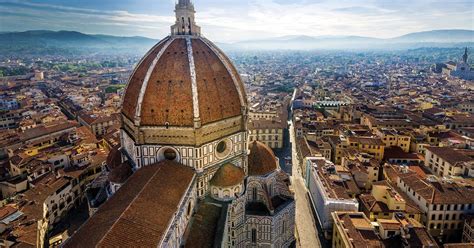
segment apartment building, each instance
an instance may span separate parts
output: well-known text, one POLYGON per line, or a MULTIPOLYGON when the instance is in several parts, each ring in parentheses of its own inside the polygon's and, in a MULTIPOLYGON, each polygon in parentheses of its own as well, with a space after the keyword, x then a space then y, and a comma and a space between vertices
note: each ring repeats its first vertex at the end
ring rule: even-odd
POLYGON ((380 181, 373 184, 371 192, 368 194, 363 194, 359 196, 361 207, 361 211, 372 221, 376 221, 379 219, 393 219, 397 213, 402 213, 406 216, 419 222, 423 213, 418 207, 415 202, 411 200, 408 196, 391 185, 386 181, 380 181))
POLYGON ((381 160, 383 159, 385 145, 380 138, 364 137, 357 137, 351 136, 347 138, 347 146, 350 147, 355 148, 366 153, 373 155, 376 159, 381 160))
POLYGON ((465 154, 469 151, 465 151, 448 147, 427 147, 425 153, 425 165, 432 170, 432 172, 441 177, 452 176, 465 176, 474 177, 474 158, 470 157, 465 154))
POLYGON ((331 213, 335 211, 358 211, 359 205, 356 197, 360 192, 358 187, 354 181, 350 172, 342 166, 336 166, 328 160, 321 158, 310 158, 307 162, 307 175, 306 182, 309 192, 310 197, 318 217, 318 219, 325 235, 329 235, 332 230, 333 220, 331 217, 331 213))
POLYGON ((392 247, 396 243, 400 247, 439 247, 433 237, 429 235, 424 227, 415 221, 402 215, 392 219, 385 219, 374 222, 370 220, 361 212, 335 212, 331 214, 334 221, 332 244, 332 248, 348 248, 371 247, 392 247))
POLYGON ((425 178, 406 168, 402 168, 394 166, 389 166, 384 169, 387 177, 392 184, 395 185, 412 200, 413 200, 424 213, 421 219, 422 223, 426 226, 430 234, 443 241, 459 241, 466 216, 474 213, 474 188, 462 182, 451 180, 442 179, 432 175, 425 178))
POLYGON ((409 152, 410 148, 411 139, 409 135, 397 130, 398 129, 388 128, 375 128, 375 133, 380 137, 382 141, 385 145, 385 147, 390 147, 394 146, 399 147, 405 152, 409 152))

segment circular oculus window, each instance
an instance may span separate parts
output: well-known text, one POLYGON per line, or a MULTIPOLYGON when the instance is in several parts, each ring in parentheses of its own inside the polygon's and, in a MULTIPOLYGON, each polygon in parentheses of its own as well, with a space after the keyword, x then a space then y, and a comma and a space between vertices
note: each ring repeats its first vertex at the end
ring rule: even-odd
POLYGON ((180 158, 179 157, 178 151, 171 147, 163 147, 158 151, 157 158, 157 162, 165 160, 174 161, 176 161, 180 158))
POLYGON ((216 151, 216 156, 221 159, 224 158, 229 155, 232 149, 232 144, 231 140, 227 139, 225 140, 223 140, 218 143, 215 149, 216 151))

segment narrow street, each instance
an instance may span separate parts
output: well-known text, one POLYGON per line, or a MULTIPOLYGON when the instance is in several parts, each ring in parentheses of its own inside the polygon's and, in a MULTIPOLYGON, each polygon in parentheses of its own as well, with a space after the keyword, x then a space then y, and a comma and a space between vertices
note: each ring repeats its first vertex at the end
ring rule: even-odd
MULTIPOLYGON (((293 191, 295 192, 296 208, 296 229, 295 234, 297 242, 296 246, 305 248, 322 247, 319 239, 318 230, 316 227, 316 220, 314 216, 307 190, 305 186, 304 180, 298 170, 299 169, 296 151, 296 144, 294 134, 295 134, 292 122, 292 112, 289 108, 288 117, 288 128, 284 132, 284 144, 283 149, 276 150, 275 153, 280 159, 280 165, 283 170, 291 175, 292 185, 293 191), (291 157, 291 163, 287 165, 284 160, 289 157, 291 157)), ((291 102, 294 100, 296 93, 296 89, 293 94, 291 102)))
POLYGON ((301 175, 298 171, 298 162, 296 152, 296 146, 293 127, 291 120, 290 122, 289 131, 289 135, 291 144, 292 156, 292 186, 295 193, 296 207, 296 227, 297 247, 322 247, 318 237, 318 232, 316 226, 316 221, 313 215, 313 212, 311 208, 311 204, 307 195, 307 190, 305 186, 304 181, 301 175))

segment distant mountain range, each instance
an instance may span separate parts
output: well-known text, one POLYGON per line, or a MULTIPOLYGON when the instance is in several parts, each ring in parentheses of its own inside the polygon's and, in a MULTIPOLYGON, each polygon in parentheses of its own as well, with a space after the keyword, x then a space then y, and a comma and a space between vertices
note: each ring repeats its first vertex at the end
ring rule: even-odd
MULTIPOLYGON (((265 39, 238 42, 230 44, 226 43, 217 44, 224 49, 242 49, 263 50, 280 49, 289 50, 332 49, 401 49, 425 47, 441 47, 472 46, 474 42, 474 30, 435 30, 431 31, 413 33, 390 39, 384 39, 356 36, 320 36, 316 37, 308 36, 287 36, 265 39)), ((37 31, 13 32, 0 32, 0 54, 21 56, 25 54, 30 55, 82 54, 91 53, 116 54, 143 54, 159 40, 142 37, 122 37, 106 35, 93 35, 72 31, 57 31, 35 30, 37 31)))
POLYGON ((388 39, 383 39, 358 36, 320 36, 316 37, 308 36, 286 36, 268 39, 244 41, 231 44, 223 44, 224 48, 231 49, 286 49, 299 49, 303 50, 318 49, 401 49, 425 47, 450 47, 462 45, 472 45, 474 42, 474 30, 435 30, 431 31, 421 32, 407 34, 402 36, 388 39))
POLYGON ((14 32, 8 32, 0 33, 0 53, 15 54, 43 55, 48 54, 52 55, 69 53, 73 54, 98 53, 110 54, 113 53, 130 53, 132 54, 143 53, 155 44, 158 40, 142 37, 123 37, 104 35, 93 35, 72 31, 56 31, 34 30, 36 31, 14 32))

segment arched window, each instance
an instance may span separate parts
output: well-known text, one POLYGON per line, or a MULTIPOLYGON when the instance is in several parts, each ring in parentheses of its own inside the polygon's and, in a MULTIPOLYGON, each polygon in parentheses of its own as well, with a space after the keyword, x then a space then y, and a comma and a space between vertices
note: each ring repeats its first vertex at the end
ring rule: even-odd
POLYGON ((189 32, 190 36, 192 33, 191 26, 192 28, 191 21, 190 17, 188 17, 188 18, 188 24, 189 32))
POLYGON ((182 19, 182 31, 184 35, 185 29, 185 20, 183 16, 182 19))
POLYGON ((251 239, 252 243, 256 243, 257 241, 257 232, 255 228, 254 227, 251 231, 251 239))
POLYGON ((253 201, 257 201, 257 190, 254 186, 254 188, 252 188, 252 199, 253 201))

